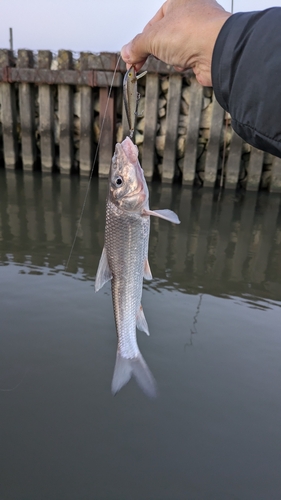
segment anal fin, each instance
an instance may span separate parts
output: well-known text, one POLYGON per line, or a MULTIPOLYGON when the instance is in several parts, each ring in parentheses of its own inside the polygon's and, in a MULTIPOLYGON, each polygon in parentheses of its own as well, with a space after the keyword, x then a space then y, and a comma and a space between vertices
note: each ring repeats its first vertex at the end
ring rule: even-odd
POLYGON ((102 288, 105 283, 111 279, 112 279, 112 275, 111 271, 109 267, 106 250, 104 246, 102 253, 99 263, 95 281, 95 290, 96 292, 102 288))
POLYGON ((148 260, 147 258, 144 263, 144 272, 143 277, 147 280, 151 280, 153 279, 150 267, 148 260))
POLYGON ((148 336, 150 335, 147 322, 144 314, 142 305, 140 305, 140 307, 136 317, 136 325, 138 329, 139 330, 145 332, 148 336))

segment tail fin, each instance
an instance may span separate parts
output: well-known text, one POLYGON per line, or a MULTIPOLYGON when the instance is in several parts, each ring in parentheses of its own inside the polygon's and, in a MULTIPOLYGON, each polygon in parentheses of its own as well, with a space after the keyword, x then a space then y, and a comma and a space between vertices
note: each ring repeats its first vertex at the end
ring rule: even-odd
POLYGON ((134 376, 138 384, 146 395, 152 398, 156 397, 157 393, 157 388, 155 380, 140 352, 137 357, 132 359, 127 359, 122 357, 118 351, 117 353, 115 367, 112 382, 111 389, 114 396, 122 387, 128 383, 132 376, 134 376))

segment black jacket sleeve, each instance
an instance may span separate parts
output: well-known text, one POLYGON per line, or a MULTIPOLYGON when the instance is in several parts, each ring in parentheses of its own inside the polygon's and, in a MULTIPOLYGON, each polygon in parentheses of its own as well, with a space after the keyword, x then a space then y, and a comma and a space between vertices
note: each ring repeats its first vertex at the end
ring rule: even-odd
POLYGON ((231 16, 222 27, 215 45, 212 62, 212 79, 215 96, 222 107, 229 112, 232 118, 233 129, 247 142, 260 149, 281 157, 281 8, 277 7, 258 12, 238 13, 231 16))

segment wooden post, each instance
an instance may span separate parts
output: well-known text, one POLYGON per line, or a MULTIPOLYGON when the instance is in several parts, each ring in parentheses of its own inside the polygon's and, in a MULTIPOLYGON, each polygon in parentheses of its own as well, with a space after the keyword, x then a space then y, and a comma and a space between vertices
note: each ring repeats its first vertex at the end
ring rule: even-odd
POLYGON ((196 78, 192 77, 191 81, 190 94, 190 100, 188 121, 187 132, 187 136, 183 170, 183 176, 182 180, 183 184, 189 185, 193 185, 195 176, 196 165, 197 159, 197 146, 199 134, 200 118, 201 115, 203 87, 197 82, 196 78))
MULTIPOLYGON (((19 100, 20 116, 21 130, 22 156, 23 166, 24 170, 33 170, 36 166, 37 156, 35 138, 35 104, 34 85, 29 83, 19 83, 19 100)), ((31 50, 22 49, 18 51, 17 66, 19 68, 32 68, 34 64, 33 55, 31 50)))
POLYGON ((264 152, 253 147, 251 147, 250 160, 248 166, 247 181, 246 190, 257 191, 259 188, 263 163, 264 152))
POLYGON ((220 145, 220 141, 223 123, 224 116, 225 112, 218 102, 213 93, 213 101, 212 106, 213 106, 211 122, 210 133, 210 137, 207 149, 205 168, 204 186, 214 187, 216 181, 219 156, 220 145))
POLYGON ((275 157, 273 159, 272 171, 271 175, 270 190, 272 192, 281 192, 281 158, 275 157))
MULTIPOLYGON (((50 172, 55 164, 54 134, 54 108, 52 86, 45 84, 40 84, 38 89, 39 107, 39 121, 40 137, 41 159, 41 165, 42 171, 50 172)), ((43 69, 50 69, 52 60, 52 53, 47 50, 42 50, 38 52, 38 68, 43 69)))
MULTIPOLYGON (((64 172, 70 173, 74 163, 73 138, 73 90, 72 86, 63 84, 58 84, 58 103, 60 135, 59 149, 60 153, 60 157, 59 161, 60 167, 64 172)), ((58 54, 58 69, 72 69, 72 52, 64 50, 60 50, 58 54)))
MULTIPOLYGON (((80 174, 89 174, 93 166, 93 92, 92 87, 86 86, 81 86, 80 89, 81 109, 80 118, 80 143, 79 152, 80 170, 80 174)), ((88 53, 81 52, 80 57, 80 71, 88 70, 88 53)))
POLYGON ((159 89, 159 81, 158 74, 148 74, 146 78, 146 84, 145 107, 144 115, 145 119, 143 148, 142 159, 142 166, 147 180, 151 180, 154 172, 155 150, 155 141, 157 126, 158 101, 159 89))
MULTIPOLYGON (((19 165, 19 156, 17 134, 17 119, 16 106, 15 85, 7 82, 0 84, 1 114, 4 150, 4 160, 6 168, 14 168, 19 165)), ((14 56, 12 52, 8 50, 0 50, 0 68, 8 68, 14 65, 14 56)))
POLYGON ((100 131, 101 129, 100 137, 99 160, 99 177, 108 177, 109 170, 112 158, 113 152, 113 148, 115 137, 115 124, 114 101, 114 95, 115 93, 113 88, 110 98, 108 95, 109 87, 100 88, 100 131))
POLYGON ((239 174, 240 165, 241 157, 241 152, 243 140, 232 130, 232 136, 230 146, 230 150, 227 162, 226 168, 225 187, 235 189, 237 186, 239 174))
POLYGON ((169 88, 167 100, 167 124, 165 144, 164 154, 163 159, 162 182, 172 183, 174 177, 176 154, 177 136, 179 116, 182 81, 182 76, 178 74, 171 74, 169 81, 169 88))
POLYGON ((10 27, 9 29, 10 39, 9 37, 10 50, 13 51, 13 28, 10 27))

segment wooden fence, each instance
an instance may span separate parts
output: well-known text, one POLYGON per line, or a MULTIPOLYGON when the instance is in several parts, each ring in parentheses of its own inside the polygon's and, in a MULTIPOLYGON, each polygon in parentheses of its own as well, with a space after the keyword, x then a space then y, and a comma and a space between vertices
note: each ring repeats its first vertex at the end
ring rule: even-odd
MULTIPOLYGON (((0 163, 7 168, 40 169, 45 172, 57 171, 90 175, 99 139, 100 145, 94 173, 104 178, 108 175, 114 144, 125 136, 128 130, 122 102, 122 82, 126 68, 116 53, 82 53, 75 59, 70 51, 61 50, 55 56, 49 51, 40 51, 35 54, 29 50, 19 50, 16 58, 9 50, 0 50, 0 163), (108 100, 111 83, 112 91, 108 100)), ((180 182, 189 185, 232 188, 241 187, 251 190, 263 189, 281 192, 281 160, 247 145, 233 131, 230 124, 230 116, 222 110, 210 88, 202 88, 190 72, 180 75, 170 67, 150 57, 144 68, 149 72, 140 82, 141 107, 144 115, 137 122, 136 143, 139 147, 142 166, 148 181, 157 176, 164 183, 180 182)))

